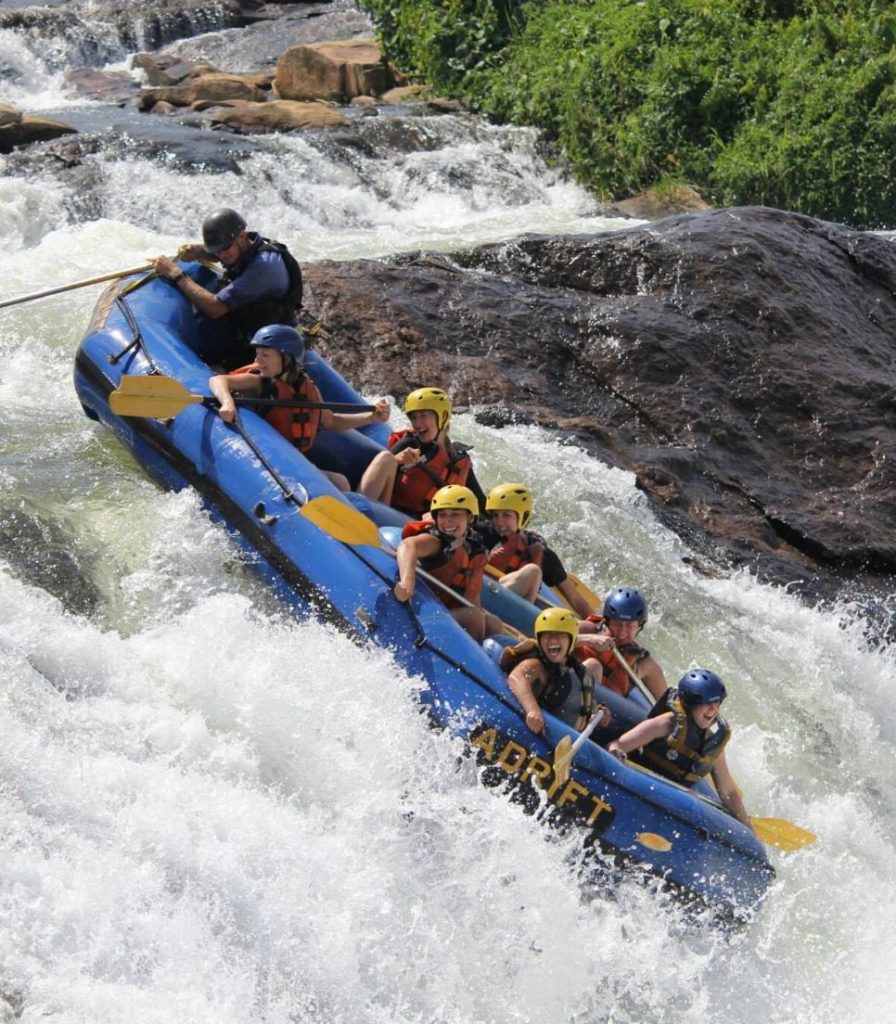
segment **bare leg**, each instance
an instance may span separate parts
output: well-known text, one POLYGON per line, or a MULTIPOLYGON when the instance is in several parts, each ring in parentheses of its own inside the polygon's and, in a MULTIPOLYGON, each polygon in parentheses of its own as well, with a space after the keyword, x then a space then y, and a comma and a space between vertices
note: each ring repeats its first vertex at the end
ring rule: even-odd
POLYGON ((516 570, 506 574, 499 579, 500 584, 511 590, 530 602, 534 601, 542 582, 542 569, 533 563, 529 563, 516 570))
POLYGON ((450 610, 454 618, 472 637, 475 641, 480 643, 485 639, 486 631, 485 613, 478 609, 463 607, 450 610))
POLYGON ((350 485, 348 480, 343 474, 331 471, 323 470, 324 475, 328 478, 333 485, 343 492, 348 492, 350 489, 350 485))
POLYGON ((395 457, 389 452, 383 451, 376 455, 365 470, 358 487, 357 492, 371 499, 390 504, 399 465, 395 457))

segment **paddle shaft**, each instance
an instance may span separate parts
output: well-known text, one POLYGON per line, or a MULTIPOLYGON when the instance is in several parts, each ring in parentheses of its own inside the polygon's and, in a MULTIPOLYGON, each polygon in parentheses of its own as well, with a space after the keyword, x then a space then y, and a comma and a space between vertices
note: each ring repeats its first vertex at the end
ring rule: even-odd
MULTIPOLYGON (((289 400, 240 398, 234 400, 236 405, 271 407, 302 408, 328 410, 336 412, 372 412, 377 408, 373 405, 357 403, 317 402, 298 400, 289 400)), ((205 400, 204 405, 208 403, 215 400, 205 400)))
POLYGON ((605 709, 600 709, 568 748, 561 751, 564 744, 569 742, 568 737, 564 737, 555 749, 553 768, 556 784, 563 785, 568 780, 571 766, 574 756, 605 716, 605 709))
POLYGON ((603 719, 605 715, 605 711, 601 708, 582 731, 573 743, 568 755, 570 762, 575 754, 590 736, 603 719))
MULTIPOLYGON (((449 586, 419 567, 419 564, 415 569, 416 574, 423 579, 429 584, 441 590, 463 606, 475 610, 483 613, 483 609, 461 595, 449 586)), ((380 544, 382 548, 389 553, 395 554, 395 550, 384 544, 380 544)), ((524 635, 515 629, 513 634, 518 638, 524 638, 524 635)))
POLYGON ((0 301, 0 309, 60 293, 124 277, 153 269, 151 264, 144 264, 139 266, 102 275, 65 285, 28 294, 11 299, 0 301))
POLYGON ((637 687, 648 700, 653 704, 655 703, 657 698, 652 694, 646 685, 634 671, 630 665, 618 649, 614 647, 613 654, 617 661, 624 669, 637 687))

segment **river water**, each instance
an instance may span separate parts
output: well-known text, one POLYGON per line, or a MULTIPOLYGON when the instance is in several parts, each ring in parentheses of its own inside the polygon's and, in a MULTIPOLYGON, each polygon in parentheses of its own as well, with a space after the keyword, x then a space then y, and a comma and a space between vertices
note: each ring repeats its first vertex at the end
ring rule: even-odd
MULTIPOLYGON (((597 590, 637 584, 653 603, 645 641, 673 678, 696 663, 715 667, 729 685, 728 715, 736 728, 729 759, 753 814, 787 818, 817 833, 817 843, 798 854, 773 854, 779 877, 757 918, 733 935, 720 934, 630 880, 586 900, 575 881, 575 847, 550 840, 514 807, 478 786, 449 738, 429 731, 414 702, 421 681, 407 678, 381 650, 361 650, 327 628, 292 620, 257 580, 225 530, 212 524, 192 493, 161 493, 114 439, 83 416, 71 386, 72 358, 99 290, 88 288, 0 311, 0 511, 17 510, 45 527, 91 589, 89 613, 73 611, 34 583, 25 542, 2 549, 0 568, 0 1020, 196 1024, 400 1024, 505 1022, 815 1024, 887 1021, 896 997, 894 919, 893 656, 864 647, 861 622, 846 605, 820 613, 745 576, 710 579, 694 574, 680 541, 659 525, 632 478, 533 428, 484 428, 469 413, 456 418, 455 437, 474 443, 481 480, 527 479, 537 492, 536 520, 571 567, 597 590)), ((0 274, 7 297, 135 265, 193 235, 203 213, 223 203, 240 207, 254 226, 289 243, 300 258, 354 258, 425 246, 445 250, 537 230, 555 232, 612 229, 586 195, 544 166, 532 132, 424 117, 401 129, 417 146, 387 151, 394 130, 365 123, 372 150, 346 159, 344 150, 302 137, 272 137, 215 173, 145 152, 116 127, 136 115, 67 98, 58 77, 70 39, 29 40, 2 30, 0 56, 10 101, 106 126, 77 186, 40 165, 24 177, 0 156, 0 274)), ((206 37, 219 51, 235 33, 206 37)))

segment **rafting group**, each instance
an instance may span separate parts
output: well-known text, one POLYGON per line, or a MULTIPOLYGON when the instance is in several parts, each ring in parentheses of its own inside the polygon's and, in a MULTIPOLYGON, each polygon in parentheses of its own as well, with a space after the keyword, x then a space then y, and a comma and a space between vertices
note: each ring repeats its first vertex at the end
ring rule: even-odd
MULTIPOLYGON (((609 717, 609 709, 595 700, 598 684, 626 697, 635 685, 651 700, 646 718, 608 743, 607 750, 621 760, 628 758, 688 788, 710 775, 725 809, 748 827, 752 825, 724 755, 732 730, 719 711, 727 690, 718 675, 705 667, 691 669, 671 688, 661 667, 638 640, 648 618, 648 602, 637 588, 616 586, 598 609, 591 604, 542 536, 530 527, 535 501, 528 485, 504 481, 485 493, 476 478, 468 447, 449 438, 452 400, 442 387, 425 385, 407 395, 403 407, 410 426, 392 433, 385 449, 372 457, 355 490, 408 515, 396 552, 398 572, 392 593, 400 603, 411 602, 419 572, 459 623, 479 643, 492 636, 513 637, 500 654, 500 665, 533 733, 544 732, 546 710, 580 732, 609 717), (486 574, 527 601, 544 605, 528 638, 482 607, 481 595, 486 574)), ((315 440, 320 430, 339 432, 389 420, 392 409, 383 399, 365 412, 338 412, 325 408, 317 386, 305 371, 305 337, 299 325, 302 290, 301 270, 285 246, 252 232, 239 212, 224 208, 207 217, 202 226, 203 242, 182 247, 176 261, 160 255, 152 266, 202 314, 229 327, 212 350, 199 353, 217 372, 208 382, 223 420, 234 423, 241 398, 305 403, 272 406, 261 414, 313 464, 315 440), (216 260, 224 269, 216 291, 208 291, 178 265, 198 258, 216 260)), ((340 491, 348 491, 351 483, 342 473, 320 469, 340 491)))

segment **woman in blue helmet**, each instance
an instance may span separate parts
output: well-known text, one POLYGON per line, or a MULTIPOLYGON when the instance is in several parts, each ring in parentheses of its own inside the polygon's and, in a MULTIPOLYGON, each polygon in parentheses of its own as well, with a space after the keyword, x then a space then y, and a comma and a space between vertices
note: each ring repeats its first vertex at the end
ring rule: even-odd
POLYGON ((617 587, 606 597, 601 615, 593 614, 579 623, 580 638, 575 654, 583 661, 587 670, 605 686, 626 697, 633 686, 630 675, 620 663, 617 654, 625 659, 631 669, 644 683, 655 699, 661 698, 669 688, 663 670, 647 649, 641 646, 636 639, 648 620, 648 604, 643 595, 635 588, 617 587))
MULTIPOLYGON (((301 400, 311 402, 323 402, 320 391, 304 370, 304 341, 299 331, 289 325, 275 324, 262 327, 254 335, 250 343, 255 352, 255 363, 229 374, 215 376, 210 379, 211 390, 220 403, 219 415, 227 422, 233 422, 237 415, 234 394, 284 401, 301 400)), ((335 413, 327 409, 273 407, 262 415, 282 434, 305 455, 312 449, 319 428, 340 432, 378 422, 387 422, 391 411, 388 401, 380 400, 373 413, 335 413)), ((340 490, 347 491, 350 484, 342 474, 322 471, 340 490)))
POLYGON ((685 786, 692 786, 710 774, 726 811, 748 826, 752 827, 738 788, 727 765, 724 752, 731 735, 731 728, 718 711, 727 694, 725 687, 718 674, 703 668, 689 670, 680 680, 676 689, 669 689, 650 711, 647 718, 608 745, 608 751, 623 760, 633 751, 638 751, 637 762, 685 786))

